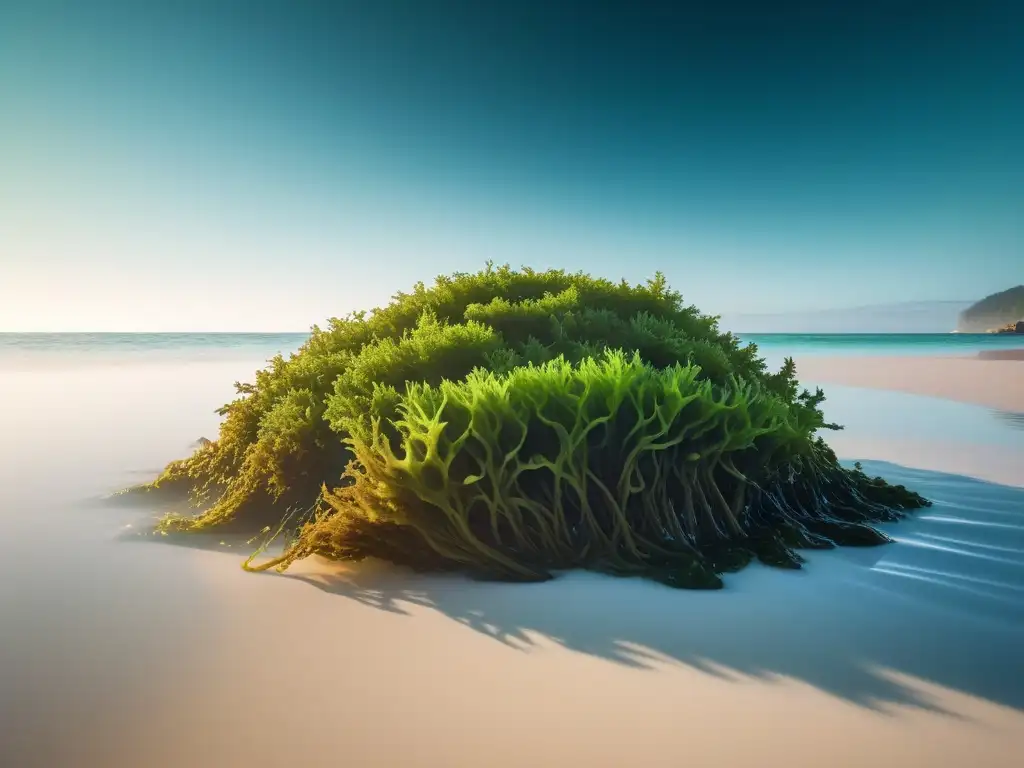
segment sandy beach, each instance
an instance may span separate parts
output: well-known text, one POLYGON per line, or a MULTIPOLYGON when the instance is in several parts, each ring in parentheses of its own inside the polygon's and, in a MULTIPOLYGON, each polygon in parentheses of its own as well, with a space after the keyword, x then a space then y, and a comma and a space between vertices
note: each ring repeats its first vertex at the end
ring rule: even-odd
MULTIPOLYGON (((541 585, 483 585, 455 577, 422 577, 374 562, 345 568, 307 561, 287 575, 243 573, 246 545, 216 538, 186 547, 135 535, 152 521, 155 509, 102 502, 102 495, 147 476, 217 426, 213 408, 231 396, 230 381, 250 377, 254 362, 215 363, 105 367, 8 371, 0 380, 0 401, 18 405, 4 410, 0 441, 0 513, 9 545, 0 566, 0 764, 15 766, 431 766, 621 766, 625 765, 960 766, 1011 768, 1024 745, 1024 518, 1024 433, 998 423, 984 407, 836 386, 833 409, 849 423, 841 456, 869 460, 868 469, 913 486, 935 500, 935 506, 888 529, 898 542, 880 548, 814 553, 799 573, 752 567, 728 578, 725 591, 681 592, 646 582, 575 573, 541 585), (972 456, 1004 455, 1003 484, 976 479, 952 445, 972 456), (887 408, 901 409, 917 431, 901 445, 884 431, 887 408), (949 446, 923 432, 928 421, 943 422, 949 446)), ((1024 363, 937 359, 884 361, 896 387, 1015 409, 1024 390, 1008 384, 1024 363), (983 369, 1004 383, 985 389, 983 369)), ((880 387, 882 363, 818 360, 804 376, 880 387)))
POLYGON ((969 403, 1009 412, 1024 412, 1024 350, 985 351, 974 357, 875 357, 855 356, 845 357, 805 356, 796 360, 799 377, 803 380, 899 391, 969 403))

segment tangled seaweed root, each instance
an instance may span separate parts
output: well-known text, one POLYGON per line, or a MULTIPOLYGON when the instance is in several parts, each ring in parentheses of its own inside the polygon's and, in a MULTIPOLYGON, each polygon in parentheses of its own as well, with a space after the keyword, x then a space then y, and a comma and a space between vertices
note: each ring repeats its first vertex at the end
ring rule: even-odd
POLYGON ((615 352, 571 366, 562 359, 500 375, 479 370, 463 382, 444 382, 437 387, 411 384, 390 424, 369 413, 370 425, 348 441, 356 458, 346 473, 347 485, 323 494, 324 506, 300 531, 295 544, 280 557, 250 569, 282 568, 312 553, 343 561, 375 557, 423 571, 460 570, 481 578, 521 581, 546 580, 553 570, 584 568, 622 575, 641 575, 675 587, 721 588, 720 574, 739 570, 755 559, 774 567, 799 569, 805 560, 795 550, 878 545, 890 540, 870 523, 893 521, 929 503, 918 494, 842 466, 822 440, 812 438, 814 423, 777 396, 737 380, 724 389, 700 380, 694 365, 654 370, 639 359, 615 352))

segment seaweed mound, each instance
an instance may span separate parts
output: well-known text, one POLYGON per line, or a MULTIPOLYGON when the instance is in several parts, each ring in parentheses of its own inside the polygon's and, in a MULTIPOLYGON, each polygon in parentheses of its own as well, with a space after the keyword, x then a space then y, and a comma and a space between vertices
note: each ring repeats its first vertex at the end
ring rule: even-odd
POLYGON ((422 570, 461 570, 480 578, 543 581, 555 570, 581 568, 646 576, 677 587, 721 587, 720 573, 740 569, 754 558, 779 567, 800 568, 798 549, 881 544, 889 539, 869 524, 896 519, 929 502, 907 489, 841 466, 818 432, 839 427, 826 422, 820 408, 824 394, 799 389, 792 360, 772 374, 756 353, 669 289, 662 274, 639 286, 561 272, 489 266, 479 273, 440 277, 431 288, 420 284, 382 309, 332 320, 287 360, 278 355, 252 384, 235 384, 240 397, 222 408, 221 434, 188 458, 171 463, 150 487, 186 486, 205 511, 193 517, 171 516, 160 522, 163 529, 198 530, 227 525, 292 532, 283 554, 248 569, 284 568, 311 553, 345 561, 376 557, 422 570))

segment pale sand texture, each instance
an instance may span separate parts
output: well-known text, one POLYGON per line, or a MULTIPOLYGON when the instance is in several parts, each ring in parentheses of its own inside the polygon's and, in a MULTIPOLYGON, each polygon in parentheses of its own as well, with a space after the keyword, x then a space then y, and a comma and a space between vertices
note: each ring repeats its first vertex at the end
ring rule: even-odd
POLYGON ((848 357, 804 356, 796 360, 798 376, 801 380, 901 391, 980 405, 1005 411, 1024 412, 1024 359, 984 359, 976 357, 848 357))
MULTIPOLYGON (((911 473, 900 482, 929 484, 939 502, 925 514, 892 527, 900 542, 881 548, 813 554, 804 572, 786 572, 755 567, 728 578, 726 590, 713 593, 678 592, 640 581, 575 574, 542 585, 487 585, 454 578, 419 577, 373 563, 346 570, 303 563, 292 577, 246 574, 237 567, 247 550, 209 542, 217 552, 118 538, 126 523, 145 524, 151 511, 84 502, 90 497, 139 479, 217 428, 212 408, 231 397, 230 381, 248 378, 255 364, 211 365, 6 374, 0 382, 0 518, 7 544, 0 562, 0 765, 90 768, 272 766, 566 768, 717 766, 1011 768, 1024 752, 1024 542, 1024 491, 927 473, 911 473)), ((860 459, 874 455, 870 435, 863 434, 860 459)))

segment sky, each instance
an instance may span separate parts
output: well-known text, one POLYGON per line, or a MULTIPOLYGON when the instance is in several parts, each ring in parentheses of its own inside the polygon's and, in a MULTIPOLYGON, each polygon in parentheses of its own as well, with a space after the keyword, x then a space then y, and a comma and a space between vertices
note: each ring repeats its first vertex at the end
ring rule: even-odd
POLYGON ((155 2, 0 0, 0 331, 301 331, 329 317, 379 305, 417 281, 494 262, 578 270, 640 282, 661 269, 686 300, 713 314, 790 312, 902 302, 975 300, 1024 280, 1024 3, 915 2, 812 3, 476 2, 369 0, 362 2, 155 2))

